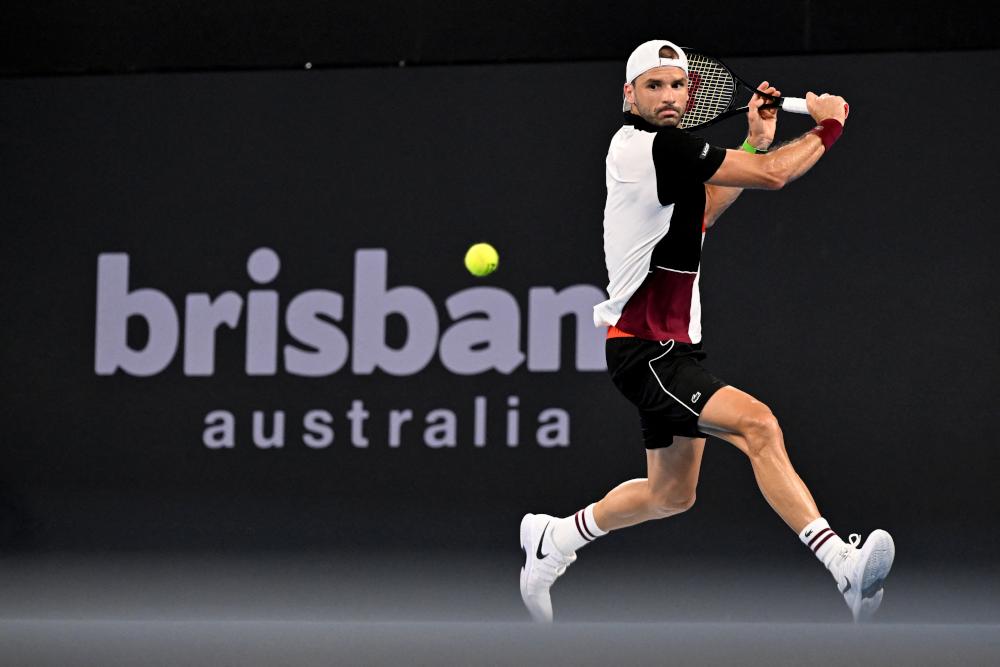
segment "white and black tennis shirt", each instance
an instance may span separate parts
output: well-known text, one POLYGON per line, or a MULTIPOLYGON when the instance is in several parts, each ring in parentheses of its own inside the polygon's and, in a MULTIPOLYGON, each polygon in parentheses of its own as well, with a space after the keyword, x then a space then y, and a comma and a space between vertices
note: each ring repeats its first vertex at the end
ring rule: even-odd
POLYGON ((604 248, 609 280, 608 289, 609 299, 594 307, 595 326, 610 325, 640 338, 662 341, 672 339, 678 342, 697 343, 701 340, 701 306, 698 286, 701 250, 704 237, 705 181, 712 177, 724 160, 726 151, 682 130, 672 127, 658 128, 630 113, 625 113, 626 123, 612 138, 606 161, 607 202, 604 213, 604 248))

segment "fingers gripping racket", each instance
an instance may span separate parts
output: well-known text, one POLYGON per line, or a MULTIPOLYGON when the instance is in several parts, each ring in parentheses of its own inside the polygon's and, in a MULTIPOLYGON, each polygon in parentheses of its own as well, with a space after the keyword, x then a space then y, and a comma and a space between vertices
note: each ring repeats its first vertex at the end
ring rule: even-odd
POLYGON ((779 108, 790 113, 809 114, 804 98, 770 96, 757 90, 738 76, 718 59, 701 54, 685 51, 688 61, 688 86, 689 98, 685 113, 679 125, 680 129, 686 129, 706 127, 724 119, 747 111, 749 102, 753 95, 759 95, 769 100, 760 108, 779 108), (738 104, 741 97, 745 99, 743 105, 738 104))

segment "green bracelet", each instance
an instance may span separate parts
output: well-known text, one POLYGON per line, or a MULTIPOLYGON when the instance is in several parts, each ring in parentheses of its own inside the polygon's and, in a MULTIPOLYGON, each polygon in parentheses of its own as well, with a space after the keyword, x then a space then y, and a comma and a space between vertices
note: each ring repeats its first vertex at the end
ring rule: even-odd
POLYGON ((767 153, 767 149, 758 149, 751 144, 746 138, 741 147, 741 149, 752 154, 763 153, 767 153))

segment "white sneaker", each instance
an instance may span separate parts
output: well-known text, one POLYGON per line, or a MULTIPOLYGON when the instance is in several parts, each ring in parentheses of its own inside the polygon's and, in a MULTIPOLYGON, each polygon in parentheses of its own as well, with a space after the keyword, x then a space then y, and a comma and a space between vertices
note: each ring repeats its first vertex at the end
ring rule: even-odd
POLYGON ((556 518, 543 514, 526 514, 522 519, 520 526, 520 538, 521 548, 524 553, 524 564, 521 569, 520 580, 521 596, 534 621, 544 623, 552 623, 553 615, 550 594, 550 589, 554 582, 576 558, 575 553, 567 557, 557 550, 551 539, 550 523, 556 518))
POLYGON ((858 548, 860 537, 857 533, 849 535, 849 541, 838 555, 832 571, 838 587, 851 611, 855 622, 864 622, 870 619, 880 606, 883 596, 883 583, 893 564, 895 550, 892 538, 887 531, 879 529, 872 532, 862 547, 858 548))

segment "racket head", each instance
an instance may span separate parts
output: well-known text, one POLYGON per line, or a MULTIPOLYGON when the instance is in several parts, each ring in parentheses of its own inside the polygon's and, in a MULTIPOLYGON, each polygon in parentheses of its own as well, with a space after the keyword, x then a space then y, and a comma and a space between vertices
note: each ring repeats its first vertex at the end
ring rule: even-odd
POLYGON ((685 50, 688 61, 688 101, 684 115, 679 125, 680 129, 687 129, 704 126, 721 119, 728 112, 732 111, 736 103, 737 79, 727 67, 719 60, 703 54, 685 50))
POLYGON ((761 108, 772 108, 778 106, 777 99, 755 90, 736 75, 721 61, 717 58, 685 49, 688 60, 688 90, 689 98, 684 115, 678 127, 683 130, 708 126, 726 118, 746 111, 748 107, 739 105, 737 99, 741 87, 751 94, 762 95, 771 99, 761 108))

